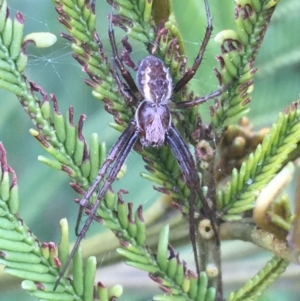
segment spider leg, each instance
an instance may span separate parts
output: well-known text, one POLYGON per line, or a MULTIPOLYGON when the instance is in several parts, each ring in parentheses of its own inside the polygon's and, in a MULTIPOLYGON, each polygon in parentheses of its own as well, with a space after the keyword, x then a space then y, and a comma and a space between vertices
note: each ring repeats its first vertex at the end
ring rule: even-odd
POLYGON ((166 135, 166 139, 180 167, 182 173, 191 192, 189 208, 190 230, 190 239, 192 243, 196 266, 198 275, 200 272, 200 268, 196 243, 196 235, 195 214, 196 196, 197 194, 202 203, 204 212, 209 219, 214 232, 218 239, 218 235, 217 230, 215 226, 215 219, 200 186, 200 180, 195 164, 194 160, 187 146, 182 137, 172 123, 166 135))
POLYGON ((136 105, 138 101, 138 100, 135 95, 136 94, 131 94, 127 86, 123 83, 122 82, 118 73, 115 67, 116 66, 114 66, 111 71, 115 79, 118 86, 119 90, 123 96, 127 104, 128 104, 132 107, 136 105))
POLYGON ((150 51, 149 52, 153 55, 154 55, 159 45, 159 42, 162 36, 163 35, 167 33, 167 29, 164 26, 164 22, 165 21, 161 20, 158 25, 157 27, 157 31, 155 39, 152 45, 152 47, 150 51))
MULTIPOLYGON (((130 105, 135 105, 137 101, 136 97, 131 95, 129 92, 127 87, 123 84, 117 71, 116 70, 115 66, 114 66, 110 68, 110 70, 112 74, 115 79, 118 86, 119 90, 122 94, 124 97, 126 102, 130 105)), ((105 54, 103 45, 100 39, 98 34, 95 31, 94 35, 94 39, 98 46, 99 53, 103 62, 106 64, 108 64, 108 62, 107 58, 105 54)))
POLYGON ((198 97, 193 100, 186 101, 182 102, 179 102, 175 104, 176 108, 181 109, 186 108, 190 108, 208 101, 208 100, 219 96, 225 91, 232 85, 234 81, 232 81, 227 84, 221 87, 217 90, 206 95, 202 97, 198 97))
POLYGON ((123 48, 121 56, 121 60, 125 63, 126 66, 136 71, 138 70, 138 68, 132 60, 130 55, 132 52, 132 47, 130 43, 128 41, 128 35, 127 35, 121 39, 121 42, 123 46, 123 48))
POLYGON ((115 62, 122 75, 131 91, 132 91, 136 98, 139 98, 140 94, 140 93, 135 83, 135 82, 130 73, 125 67, 118 53, 116 42, 114 34, 114 30, 112 24, 113 15, 112 12, 109 16, 110 21, 109 24, 109 28, 108 35, 109 33, 109 38, 112 48, 114 59, 115 62))
POLYGON ((94 41, 97 43, 98 47, 98 51, 100 55, 102 61, 106 64, 108 63, 107 57, 106 57, 103 45, 97 32, 94 32, 94 41))
POLYGON ((122 149, 124 149, 126 141, 130 140, 130 138, 135 129, 135 123, 131 122, 123 132, 109 152, 105 161, 102 165, 93 183, 80 201, 79 203, 80 209, 77 219, 75 230, 76 235, 79 236, 78 230, 84 208, 95 191, 96 191, 112 163, 122 154, 122 149))
MULTIPOLYGON (((126 88, 126 87, 122 82, 118 73, 116 70, 115 66, 114 66, 110 68, 110 70, 111 72, 116 81, 119 90, 124 97, 126 102, 130 105, 132 105, 136 104, 137 100, 130 94, 126 88)), ((105 64, 108 64, 107 58, 105 55, 103 45, 99 37, 99 36, 95 31, 94 35, 94 39, 98 46, 99 52, 100 55, 103 62, 105 62, 105 64)))
POLYGON ((212 19, 208 2, 208 0, 204 0, 206 13, 207 21, 207 25, 204 38, 196 58, 195 59, 192 67, 186 71, 186 72, 178 82, 174 85, 173 90, 173 94, 177 93, 177 92, 191 80, 197 71, 202 61, 204 53, 212 33, 213 28, 212 23, 212 19))
POLYGON ((72 250, 66 262, 62 268, 60 272, 59 276, 55 283, 54 290, 56 289, 59 283, 71 261, 75 253, 79 246, 81 241, 84 237, 89 227, 92 222, 100 203, 104 197, 107 191, 115 179, 125 161, 134 145, 138 137, 139 133, 136 129, 136 123, 132 120, 112 148, 107 157, 93 183, 85 195, 79 203, 82 207, 86 205, 89 199, 96 190, 110 167, 111 169, 107 176, 105 181, 100 189, 98 193, 97 198, 90 211, 88 218, 84 224, 79 234, 72 250))

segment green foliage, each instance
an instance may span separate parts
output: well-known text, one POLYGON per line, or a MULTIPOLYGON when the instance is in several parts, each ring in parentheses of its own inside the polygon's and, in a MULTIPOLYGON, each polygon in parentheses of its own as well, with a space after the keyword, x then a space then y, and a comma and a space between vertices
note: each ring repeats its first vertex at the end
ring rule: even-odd
POLYGON ((244 287, 239 290, 235 292, 230 294, 226 300, 229 301, 233 301, 244 300, 242 301, 251 300, 256 300, 266 288, 266 286, 273 282, 282 272, 284 272, 289 263, 289 262, 275 256, 259 271, 260 272, 248 281, 244 287))
POLYGON ((299 111, 293 105, 286 110, 284 114, 280 113, 277 123, 273 125, 271 131, 264 139, 261 145, 258 145, 254 153, 251 153, 246 161, 244 161, 238 173, 235 168, 232 173, 232 181, 225 190, 219 190, 219 207, 223 209, 224 219, 229 220, 237 220, 245 211, 253 209, 257 195, 262 188, 280 171, 284 163, 288 162, 288 157, 291 152, 296 149, 299 138, 294 134, 300 131, 299 124, 299 111))
MULTIPOLYGON (((13 170, 7 164, 6 152, 2 144, 0 143, 2 180, 0 184, 1 194, 1 200, 0 204, 1 212, 0 224, 1 234, 0 243, 1 247, 0 256, 0 263, 6 266, 5 272, 14 276, 25 279, 22 283, 22 288, 42 300, 95 300, 96 296, 100 296, 106 289, 100 286, 94 288, 94 281, 96 270, 96 261, 94 257, 90 257, 87 261, 84 274, 82 271, 82 259, 79 249, 74 259, 74 284, 74 288, 63 281, 57 288, 55 292, 53 290, 53 285, 58 275, 58 271, 59 261, 56 248, 53 243, 47 243, 41 244, 28 228, 26 224, 17 216, 19 199, 18 194, 17 178, 13 170)), ((63 232, 61 247, 64 245, 64 251, 68 250, 67 235, 67 224, 65 219, 61 224, 63 232)), ((120 286, 115 286, 109 293, 106 293, 107 297, 100 300, 108 300, 112 297, 118 297, 120 294, 120 286)), ((62 258, 63 254, 59 256, 62 258)))
MULTIPOLYGON (((53 168, 65 172, 72 179, 71 187, 81 195, 89 188, 106 156, 106 146, 92 133, 88 147, 82 130, 86 115, 81 115, 76 125, 74 121, 74 111, 71 106, 63 117, 58 104, 62 102, 51 95, 51 105, 46 91, 36 82, 27 79, 24 73, 28 60, 26 48, 30 42, 39 48, 52 46, 56 38, 48 33, 32 33, 23 38, 24 18, 20 12, 14 18, 7 14, 7 2, 2 0, 0 8, 0 87, 16 95, 35 127, 29 132, 52 158, 40 156, 38 160, 53 168)), ((5 148, 1 145, 0 226, 0 263, 6 266, 6 272, 23 279, 22 288, 42 300, 108 300, 119 297, 123 290, 118 284, 109 290, 101 284, 94 285, 96 262, 94 257, 88 258, 84 271, 81 250, 76 253, 73 263, 73 281, 69 281, 66 274, 54 293, 53 287, 59 272, 59 266, 66 261, 69 253, 68 232, 66 222, 62 221, 62 240, 57 252, 54 243, 41 243, 19 217, 18 190, 15 172, 7 165, 5 148)), ((119 240, 120 246, 117 251, 129 265, 149 273, 150 277, 166 294, 154 296, 154 300, 214 300, 220 291, 221 268, 218 259, 218 246, 199 232, 203 266, 199 276, 191 271, 169 243, 169 226, 160 227, 156 232, 159 236, 156 248, 149 244, 150 231, 146 229, 147 221, 144 217, 141 204, 134 212, 132 203, 127 204, 123 199, 124 190, 116 194, 110 190, 99 206, 95 220, 112 231, 119 240)), ((199 160, 209 164, 209 169, 202 165, 198 168, 203 174, 203 190, 217 207, 221 237, 243 239, 265 247, 277 255, 275 239, 270 242, 265 239, 278 233, 267 229, 261 233, 253 219, 249 221, 257 196, 276 175, 289 160, 296 158, 300 136, 298 106, 293 102, 279 117, 269 133, 263 137, 261 144, 256 143, 251 149, 252 153, 242 152, 242 165, 231 169, 225 187, 218 186, 217 197, 210 191, 216 191, 216 186, 204 176, 208 170, 212 173, 216 163, 199 156, 199 160), (240 225, 231 221, 240 221, 244 232, 238 233, 240 225)), ((216 140, 218 147, 226 134, 230 133, 230 127, 248 112, 253 87, 254 63, 272 14, 276 6, 276 1, 253 0, 237 4, 235 17, 236 29, 219 32, 215 39, 221 47, 221 55, 216 56, 220 64, 220 70, 214 69, 220 87, 228 86, 225 92, 209 107, 214 140, 203 135, 204 129, 197 106, 189 110, 177 110, 174 119, 183 136, 201 154, 200 142, 206 137, 214 152, 216 140)), ((95 40, 96 22, 96 12, 92 2, 77 0, 54 0, 59 19, 69 33, 63 35, 71 44, 73 55, 89 78, 83 81, 92 89, 93 96, 103 101, 106 111, 112 114, 115 122, 112 127, 121 132, 134 115, 132 108, 120 92, 120 87, 113 73, 114 66, 104 47, 95 40)), ((170 1, 159 2, 120 0, 112 2, 115 8, 113 23, 125 30, 130 38, 140 43, 148 52, 157 42, 157 55, 162 58, 171 71, 173 78, 177 80, 186 68, 184 44, 170 1), (156 33, 161 17, 161 12, 165 20, 164 31, 156 33)), ((137 145, 135 149, 145 159, 147 172, 141 175, 160 186, 155 189, 173 198, 173 203, 185 216, 188 211, 190 191, 185 184, 176 161, 169 148, 155 149, 142 149, 137 145)), ((284 270, 292 258, 282 253, 280 257, 275 257, 240 289, 230 294, 227 300, 255 300, 284 270)), ((290 210, 282 201, 277 203, 277 209, 285 209, 285 217, 275 210, 270 213, 274 220, 283 219, 275 225, 287 232, 291 226, 290 210)), ((198 95, 189 89, 173 97, 175 102, 200 99, 198 95)), ((285 237, 277 242, 286 244, 285 237)), ((290 255, 289 249, 285 246, 285 251, 290 255)), ((294 54, 293 61, 298 58, 294 54)))

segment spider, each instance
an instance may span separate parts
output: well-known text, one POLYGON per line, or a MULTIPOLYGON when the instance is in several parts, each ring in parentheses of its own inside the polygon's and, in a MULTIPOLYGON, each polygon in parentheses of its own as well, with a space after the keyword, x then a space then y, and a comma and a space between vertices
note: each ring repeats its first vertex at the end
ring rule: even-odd
MULTIPOLYGON (((136 76, 136 83, 129 72, 125 67, 118 53, 112 22, 113 15, 110 13, 109 39, 113 52, 114 62, 127 85, 122 83, 118 73, 114 68, 112 72, 125 99, 134 103, 139 103, 134 116, 108 154, 93 183, 79 203, 82 208, 86 208, 89 200, 95 191, 99 188, 97 199, 89 212, 89 216, 79 234, 69 257, 62 269, 55 285, 55 289, 59 283, 80 243, 88 229, 96 213, 98 206, 115 179, 130 152, 139 138, 142 147, 153 147, 158 148, 168 143, 177 161, 187 185, 191 192, 190 199, 190 233, 197 270, 199 275, 199 268, 195 236, 195 228, 194 217, 196 197, 199 197, 203 205, 204 214, 210 219, 213 230, 217 234, 211 210, 201 190, 199 177, 194 160, 183 138, 172 122, 172 116, 168 106, 174 94, 180 91, 193 77, 201 64, 203 56, 213 30, 208 0, 204 0, 207 21, 207 25, 204 38, 197 55, 191 68, 186 71, 178 82, 174 84, 169 71, 162 60, 152 54, 145 57, 139 65, 136 76), (136 95, 142 95, 143 99, 139 100, 136 95)), ((175 106, 182 108, 189 108, 207 101, 222 94, 227 87, 225 86, 209 94, 191 101, 176 103, 175 106)), ((101 41, 97 38, 99 49, 102 49, 101 41)))

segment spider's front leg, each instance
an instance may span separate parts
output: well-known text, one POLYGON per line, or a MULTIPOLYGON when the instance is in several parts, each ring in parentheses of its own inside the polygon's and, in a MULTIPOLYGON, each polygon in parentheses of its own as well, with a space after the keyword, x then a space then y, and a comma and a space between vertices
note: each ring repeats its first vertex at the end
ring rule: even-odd
MULTIPOLYGON (((208 2, 208 0, 204 0, 206 15, 207 21, 207 25, 204 37, 201 44, 197 55, 193 63, 192 67, 187 70, 183 75, 179 81, 174 85, 172 94, 175 94, 181 90, 185 86, 189 83, 196 73, 202 62, 205 51, 213 31, 212 18, 208 2)), ((191 108, 195 106, 203 103, 210 99, 214 98, 219 96, 230 87, 233 82, 227 84, 223 86, 219 79, 219 84, 221 87, 217 90, 205 96, 201 97, 197 97, 191 100, 176 103, 176 107, 179 109, 187 108, 191 108)))
POLYGON ((122 76, 126 82, 135 99, 141 99, 141 94, 137 87, 135 82, 129 71, 128 71, 124 65, 122 60, 119 55, 115 38, 114 31, 112 24, 115 16, 111 13, 109 16, 109 21, 110 19, 109 26, 109 30, 108 35, 109 33, 109 40, 112 48, 114 59, 114 61, 118 68, 122 76))
POLYGON ((202 62, 203 56, 209 41, 213 30, 212 19, 208 2, 208 0, 204 0, 205 7, 207 20, 207 25, 204 37, 201 45, 192 67, 186 71, 186 72, 181 78, 174 86, 173 91, 174 94, 180 91, 194 76, 202 62))
MULTIPOLYGON (((112 75, 115 80, 121 94, 123 95, 124 99, 129 106, 134 107, 137 103, 138 100, 135 94, 131 94, 129 91, 128 84, 132 84, 133 80, 130 74, 125 68, 122 63, 121 59, 119 59, 119 65, 114 62, 114 66, 110 67, 110 71, 112 75), (123 66, 123 73, 125 72, 128 77, 129 75, 129 78, 127 81, 126 79, 127 85, 122 82, 118 73, 116 69, 115 64, 118 66, 121 64, 121 66, 123 66), (127 72, 124 71, 125 69, 127 72)), ((95 31, 94 35, 94 39, 98 46, 100 56, 101 56, 103 62, 104 62, 109 66, 107 58, 104 51, 103 45, 97 33, 95 31)), ((118 57, 117 49, 115 45, 113 48, 114 57, 118 57)), ((111 41, 111 44, 115 43, 115 41, 111 41)), ((114 36, 113 32, 109 35, 114 36)))

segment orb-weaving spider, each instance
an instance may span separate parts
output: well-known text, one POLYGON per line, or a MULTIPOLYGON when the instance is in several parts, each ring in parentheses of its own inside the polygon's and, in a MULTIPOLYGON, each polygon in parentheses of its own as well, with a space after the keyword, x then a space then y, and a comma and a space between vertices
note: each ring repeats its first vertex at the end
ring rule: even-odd
MULTIPOLYGON (((194 160, 183 138, 172 122, 172 117, 168 105, 173 95, 181 90, 193 77, 201 64, 204 52, 210 39, 213 27, 208 1, 204 0, 207 20, 207 25, 204 38, 197 55, 191 68, 186 71, 175 85, 168 69, 161 60, 152 54, 144 58, 139 65, 136 77, 137 85, 131 75, 125 67, 118 53, 112 23, 113 14, 110 15, 109 38, 113 53, 115 64, 127 85, 122 83, 118 72, 112 68, 112 72, 123 96, 130 103, 139 103, 134 116, 110 151, 93 183, 79 203, 82 208, 86 208, 89 199, 98 188, 98 197, 89 212, 89 216, 79 234, 71 253, 56 282, 55 289, 74 255, 75 252, 88 229, 105 194, 115 180, 122 166, 139 137, 142 147, 160 147, 166 143, 169 145, 178 163, 187 185, 191 192, 190 199, 190 233, 197 270, 199 275, 199 268, 195 236, 195 227, 194 218, 196 199, 197 195, 203 204, 204 215, 210 219, 212 227, 216 234, 215 220, 200 187, 200 181, 194 160), (137 95, 141 95, 143 99, 137 99, 137 95)), ((203 97, 190 101, 181 102, 174 105, 180 108, 189 108, 202 103, 223 93, 226 87, 225 86, 203 97)), ((96 34, 96 38, 101 52, 103 51, 101 42, 96 34)))

